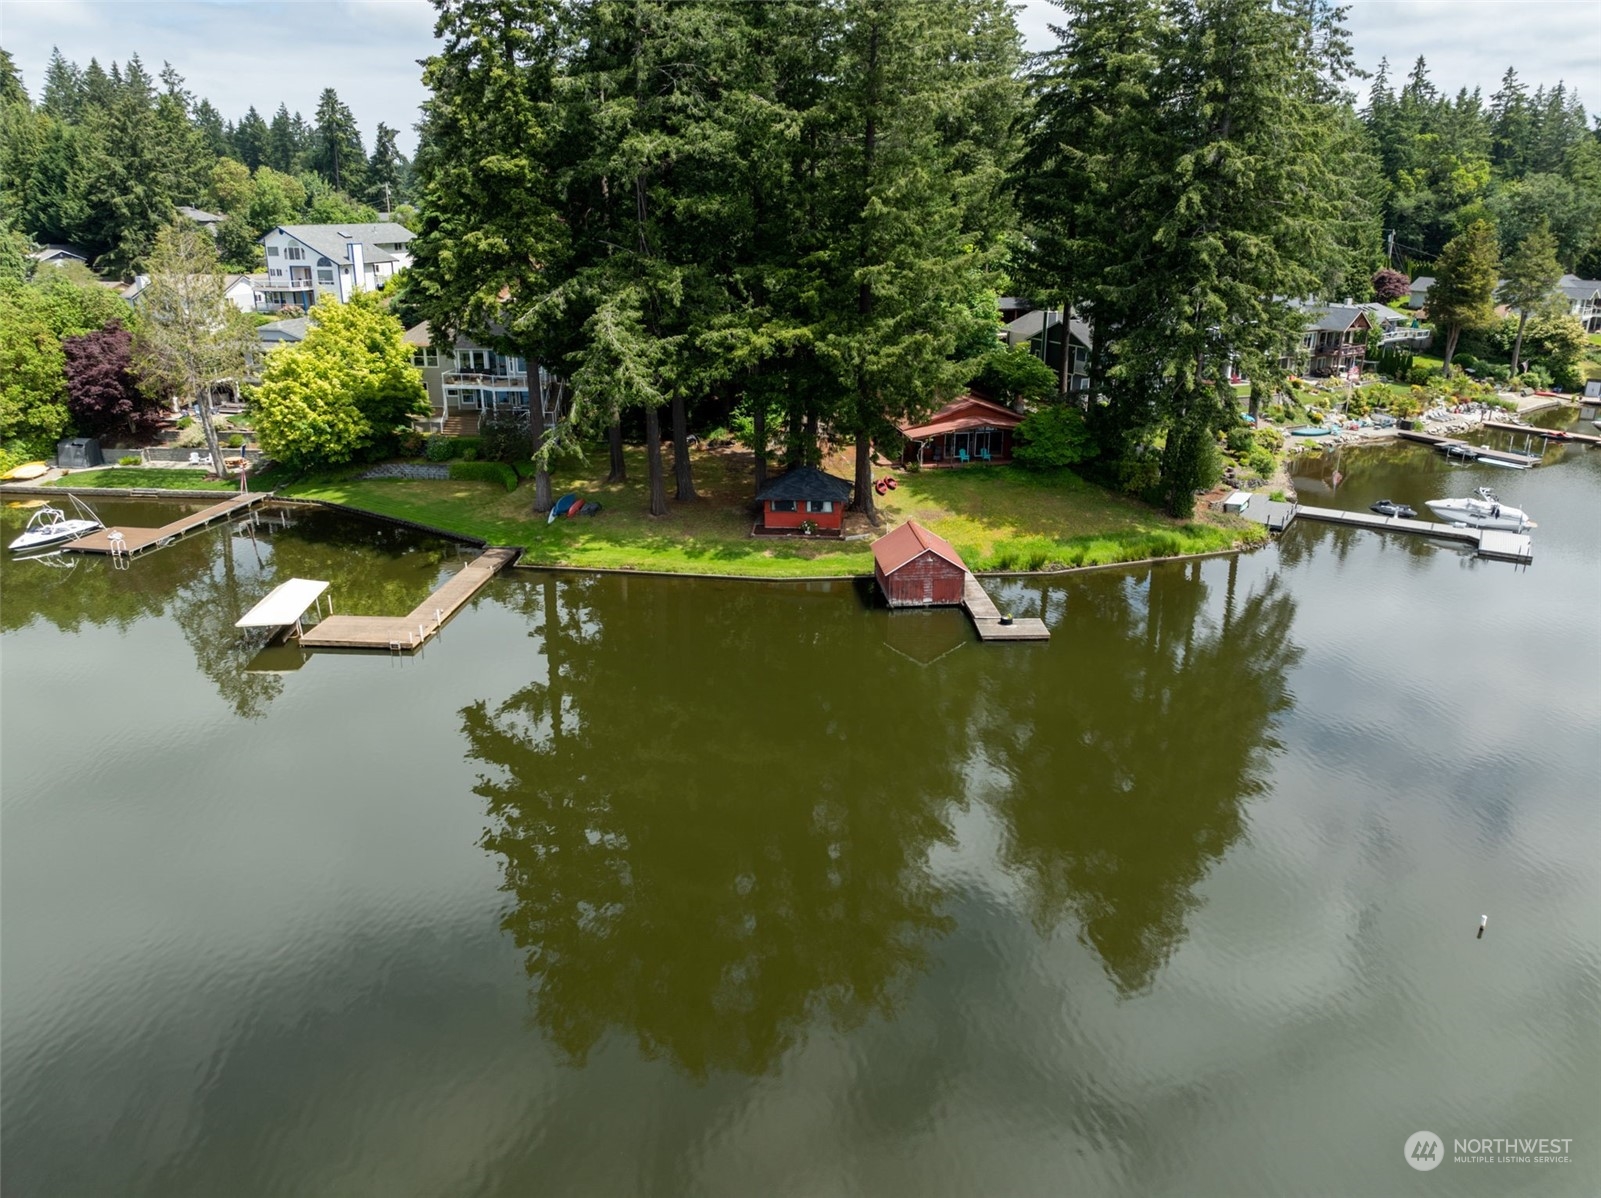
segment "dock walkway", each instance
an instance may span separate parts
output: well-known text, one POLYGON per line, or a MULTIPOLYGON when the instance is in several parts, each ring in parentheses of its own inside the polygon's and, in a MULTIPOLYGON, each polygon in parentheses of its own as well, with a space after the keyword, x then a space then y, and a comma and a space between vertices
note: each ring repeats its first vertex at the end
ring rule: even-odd
POLYGON ((1507 432, 1520 433, 1558 443, 1574 443, 1590 446, 1601 445, 1601 436, 1587 434, 1565 430, 1552 430, 1533 426, 1493 420, 1484 420, 1482 427, 1507 432))
POLYGON ((1542 457, 1538 455, 1499 450, 1472 444, 1464 440, 1414 429, 1398 430, 1398 436, 1403 439, 1436 447, 1457 447, 1482 460, 1489 460, 1519 467, 1530 467, 1540 464, 1542 457))
POLYGON ((1285 527, 1297 517, 1387 532, 1400 532, 1458 541, 1473 545, 1480 557, 1523 563, 1532 562, 1532 538, 1526 534, 1502 530, 1483 529, 1431 521, 1383 516, 1375 513, 1324 508, 1297 504, 1289 506, 1288 514, 1275 513, 1283 522, 1269 527, 1285 527))
POLYGON ((1002 614, 971 572, 964 574, 963 603, 973 622, 982 641, 1041 641, 1050 639, 1050 633, 1043 620, 1031 617, 1017 618, 1010 624, 1002 623, 1002 614))
POLYGON ((161 548, 187 533, 200 529, 264 502, 271 496, 266 493, 248 493, 233 496, 226 500, 156 528, 117 526, 100 529, 62 545, 62 552, 133 556, 153 548, 161 548), (114 539, 115 533, 121 540, 114 539))
POLYGON ((421 647, 503 567, 516 559, 522 550, 512 548, 492 548, 484 552, 447 580, 416 608, 405 616, 386 616, 330 615, 302 633, 299 643, 308 648, 323 648, 410 651, 421 647))

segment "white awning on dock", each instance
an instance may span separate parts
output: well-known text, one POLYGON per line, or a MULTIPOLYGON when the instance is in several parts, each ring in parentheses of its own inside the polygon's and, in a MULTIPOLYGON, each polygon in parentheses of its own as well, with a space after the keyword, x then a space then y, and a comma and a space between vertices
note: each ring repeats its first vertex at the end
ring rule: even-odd
POLYGON ((295 578, 279 585, 236 622, 236 628, 272 627, 277 628, 295 624, 329 587, 330 582, 295 578))

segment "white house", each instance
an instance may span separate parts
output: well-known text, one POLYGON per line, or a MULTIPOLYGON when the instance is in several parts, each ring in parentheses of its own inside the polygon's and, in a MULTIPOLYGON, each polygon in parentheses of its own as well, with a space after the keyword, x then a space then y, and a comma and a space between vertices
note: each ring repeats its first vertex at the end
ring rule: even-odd
POLYGON ((415 234, 397 223, 279 226, 259 239, 266 251, 267 277, 262 292, 262 307, 270 310, 293 304, 307 310, 323 296, 333 296, 339 304, 347 302, 356 291, 377 289, 412 260, 407 248, 415 234))
MULTIPOLYGON (((224 294, 226 299, 244 312, 256 312, 260 293, 256 284, 261 277, 244 274, 226 274, 224 294)), ((122 297, 131 304, 137 304, 151 280, 149 275, 141 274, 136 276, 135 281, 121 290, 122 297)))
POLYGON ((1557 288, 1572 315, 1578 318, 1588 334, 1601 332, 1601 280, 1585 280, 1566 273, 1558 281, 1557 288))

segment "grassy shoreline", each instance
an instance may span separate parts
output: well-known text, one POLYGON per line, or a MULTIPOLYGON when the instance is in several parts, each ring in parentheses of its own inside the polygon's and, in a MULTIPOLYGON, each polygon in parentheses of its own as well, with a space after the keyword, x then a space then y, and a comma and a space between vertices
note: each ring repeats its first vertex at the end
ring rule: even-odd
MULTIPOLYGON (((730 451, 697 453, 694 460, 697 500, 671 503, 668 517, 648 517, 643 450, 629 450, 629 482, 606 485, 604 452, 553 469, 553 495, 576 492, 603 505, 601 515, 548 523, 531 511, 532 489, 527 484, 508 494, 497 484, 472 481, 317 479, 286 486, 282 493, 291 498, 318 499, 482 539, 488 543, 524 547, 523 565, 772 579, 863 576, 873 572, 870 540, 753 539, 752 460, 749 454, 730 451)), ((1127 497, 1105 491, 1066 471, 1039 474, 1012 467, 969 466, 956 471, 894 472, 899 486, 879 500, 884 524, 872 531, 860 517, 851 517, 846 530, 877 535, 913 517, 950 541, 976 572, 1039 572, 1224 552, 1266 540, 1265 530, 1236 518, 1205 516, 1189 523, 1176 521, 1127 497)))

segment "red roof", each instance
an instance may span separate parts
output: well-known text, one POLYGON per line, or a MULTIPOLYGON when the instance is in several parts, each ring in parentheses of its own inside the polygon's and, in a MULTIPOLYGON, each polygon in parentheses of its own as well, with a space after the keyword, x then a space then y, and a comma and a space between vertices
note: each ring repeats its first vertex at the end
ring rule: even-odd
POLYGON ((876 565, 887 577, 927 551, 932 552, 960 570, 966 571, 966 565, 950 544, 911 519, 875 542, 872 547, 876 565))
POLYGON ((1012 409, 968 393, 958 398, 935 412, 924 425, 901 426, 899 430, 907 439, 918 440, 972 428, 986 427, 1012 429, 1022 422, 1023 416, 1012 409))

